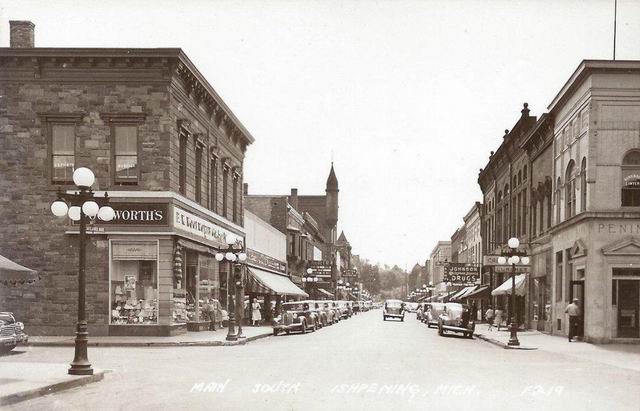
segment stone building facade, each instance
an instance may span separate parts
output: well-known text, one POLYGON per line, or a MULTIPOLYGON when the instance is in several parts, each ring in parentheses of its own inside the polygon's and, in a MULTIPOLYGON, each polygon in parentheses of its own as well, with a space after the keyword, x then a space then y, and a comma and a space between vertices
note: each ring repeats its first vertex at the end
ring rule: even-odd
MULTIPOLYGON (((521 146, 529 132, 534 126, 537 120, 535 116, 531 116, 528 104, 525 102, 520 117, 511 130, 505 130, 503 141, 496 151, 491 153, 488 164, 479 173, 478 182, 482 191, 484 208, 482 220, 483 246, 483 255, 499 255, 505 248, 510 237, 516 237, 526 246, 529 240, 528 233, 528 215, 530 195, 529 186, 529 162, 526 151, 522 150, 521 146)), ((512 275, 507 272, 500 272, 505 267, 497 267, 489 265, 483 267, 483 283, 489 284, 491 289, 495 289, 512 275)), ((504 295, 492 298, 493 305, 509 310, 509 319, 512 308, 508 296, 504 295)), ((525 322, 526 314, 526 306, 524 298, 519 297, 516 304, 519 324, 525 322)))
POLYGON ((553 254, 552 315, 554 334, 568 334, 568 320, 564 312, 565 307, 572 298, 580 298, 584 313, 581 331, 588 342, 640 342, 640 195, 640 61, 609 61, 585 60, 578 67, 551 103, 549 109, 554 119, 552 176, 553 180, 553 226, 550 230, 553 254))
POLYGON ((93 189, 98 196, 108 191, 117 218, 110 224, 94 221, 90 224, 87 248, 87 315, 91 334, 172 334, 184 332, 189 322, 199 322, 198 300, 206 295, 224 300, 226 273, 212 257, 217 250, 224 249, 229 238, 241 246, 244 242, 242 214, 242 174, 245 151, 254 139, 181 49, 103 49, 33 48, 33 25, 28 22, 12 22, 11 47, 0 50, 0 218, 11 223, 0 227, 0 253, 40 272, 39 283, 23 289, 0 289, 1 307, 12 310, 27 323, 31 334, 71 334, 76 320, 77 289, 78 227, 68 219, 56 219, 49 210, 58 190, 74 190, 70 175, 76 167, 88 167, 97 175, 93 189))

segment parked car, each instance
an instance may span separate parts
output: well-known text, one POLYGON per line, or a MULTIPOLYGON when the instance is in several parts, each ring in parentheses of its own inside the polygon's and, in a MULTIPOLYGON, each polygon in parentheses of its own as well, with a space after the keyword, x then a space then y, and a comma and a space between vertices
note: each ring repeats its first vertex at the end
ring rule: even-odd
POLYGON ((352 316, 352 312, 350 308, 349 303, 348 301, 336 301, 336 304, 340 312, 340 315, 342 319, 347 319, 351 317, 352 316))
POLYGON ((5 352, 11 351, 13 349, 19 344, 26 344, 28 341, 28 336, 24 331, 24 324, 17 321, 11 312, 0 312, 0 351, 5 352))
POLYGON ((352 305, 353 313, 357 315, 360 311, 361 313, 361 305, 360 301, 353 301, 352 305))
POLYGON ((439 316, 438 325, 438 333, 442 336, 448 331, 462 333, 465 337, 472 338, 475 328, 475 324, 471 315, 471 307, 465 304, 455 303, 445 303, 444 312, 439 316))
POLYGON ((337 312, 331 305, 331 301, 325 300, 315 301, 318 303, 319 309, 324 315, 326 318, 326 324, 331 325, 337 323, 339 319, 338 318, 337 312))
POLYGON ((369 311, 372 307, 372 302, 371 300, 367 300, 362 303, 363 309, 365 311, 369 311))
POLYGON ((283 331, 288 334, 292 331, 299 331, 304 334, 308 331, 314 331, 318 329, 320 320, 317 312, 314 307, 312 308, 313 301, 301 301, 297 302, 282 303, 281 314, 274 319, 273 330, 273 335, 278 335, 278 333, 283 331))
POLYGON ((327 301, 329 303, 329 307, 333 312, 337 323, 338 322, 342 320, 341 310, 337 304, 337 302, 335 301, 327 301))
POLYGON ((418 305, 418 303, 412 302, 405 302, 405 310, 408 312, 416 312, 418 305))
POLYGON ((426 303, 423 315, 423 322, 427 324, 430 329, 433 326, 438 327, 438 321, 439 315, 443 313, 445 304, 441 303, 434 302, 432 303, 426 303))
POLYGON ((386 300, 384 304, 383 319, 385 322, 389 318, 398 318, 402 321, 404 321, 404 313, 405 315, 404 303, 400 300, 396 300, 392 299, 390 300, 386 300))

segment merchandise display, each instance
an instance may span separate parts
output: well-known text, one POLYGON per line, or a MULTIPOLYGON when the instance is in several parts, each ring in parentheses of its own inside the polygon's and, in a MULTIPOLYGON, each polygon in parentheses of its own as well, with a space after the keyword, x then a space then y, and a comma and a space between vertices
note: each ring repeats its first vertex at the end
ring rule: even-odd
POLYGON ((111 324, 118 325, 145 325, 158 323, 158 309, 156 261, 150 260, 123 260, 113 260, 111 275, 111 324))

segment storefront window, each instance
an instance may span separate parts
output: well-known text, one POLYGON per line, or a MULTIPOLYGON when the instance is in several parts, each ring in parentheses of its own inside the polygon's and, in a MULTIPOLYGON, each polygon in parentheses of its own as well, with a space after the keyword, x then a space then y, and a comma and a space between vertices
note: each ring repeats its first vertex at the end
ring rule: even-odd
POLYGON ((144 242, 114 241, 111 245, 111 260, 110 280, 111 324, 123 325, 158 324, 158 297, 157 242, 144 242))

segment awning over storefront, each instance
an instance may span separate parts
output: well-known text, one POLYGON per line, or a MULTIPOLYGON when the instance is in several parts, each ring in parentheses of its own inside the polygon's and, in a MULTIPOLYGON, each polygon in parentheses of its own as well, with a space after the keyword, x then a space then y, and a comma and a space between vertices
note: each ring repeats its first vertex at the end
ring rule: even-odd
POLYGON ((322 288, 318 288, 317 290, 322 294, 326 295, 325 296, 333 298, 334 296, 335 295, 322 288))
POLYGON ((487 284, 480 286, 476 289, 472 291, 468 294, 464 296, 464 298, 471 299, 490 299, 491 294, 490 293, 490 286, 487 284))
POLYGON ((452 301, 456 301, 461 299, 462 297, 475 289, 476 286, 468 286, 464 288, 455 293, 450 299, 452 301))
POLYGON ((354 295, 350 293, 349 292, 348 296, 351 300, 356 301, 359 299, 354 295))
POLYGON ((37 272, 14 262, 0 255, 0 282, 6 285, 13 284, 18 284, 31 283, 35 282, 38 278, 37 272))
POLYGON ((448 293, 444 293, 437 297, 436 301, 441 302, 446 300, 447 302, 448 300, 448 299, 456 293, 458 292, 456 291, 448 293))
MULTIPOLYGON (((500 295, 511 294, 512 290, 512 278, 508 278, 505 282, 491 292, 491 295, 495 296, 500 295)), ((515 277, 515 291, 516 295, 523 296, 525 293, 526 278, 526 274, 520 274, 515 277)))
POLYGON ((254 267, 248 267, 249 279, 247 286, 247 291, 251 293, 273 295, 287 295, 307 297, 309 295, 295 285, 288 277, 270 272, 254 267))

